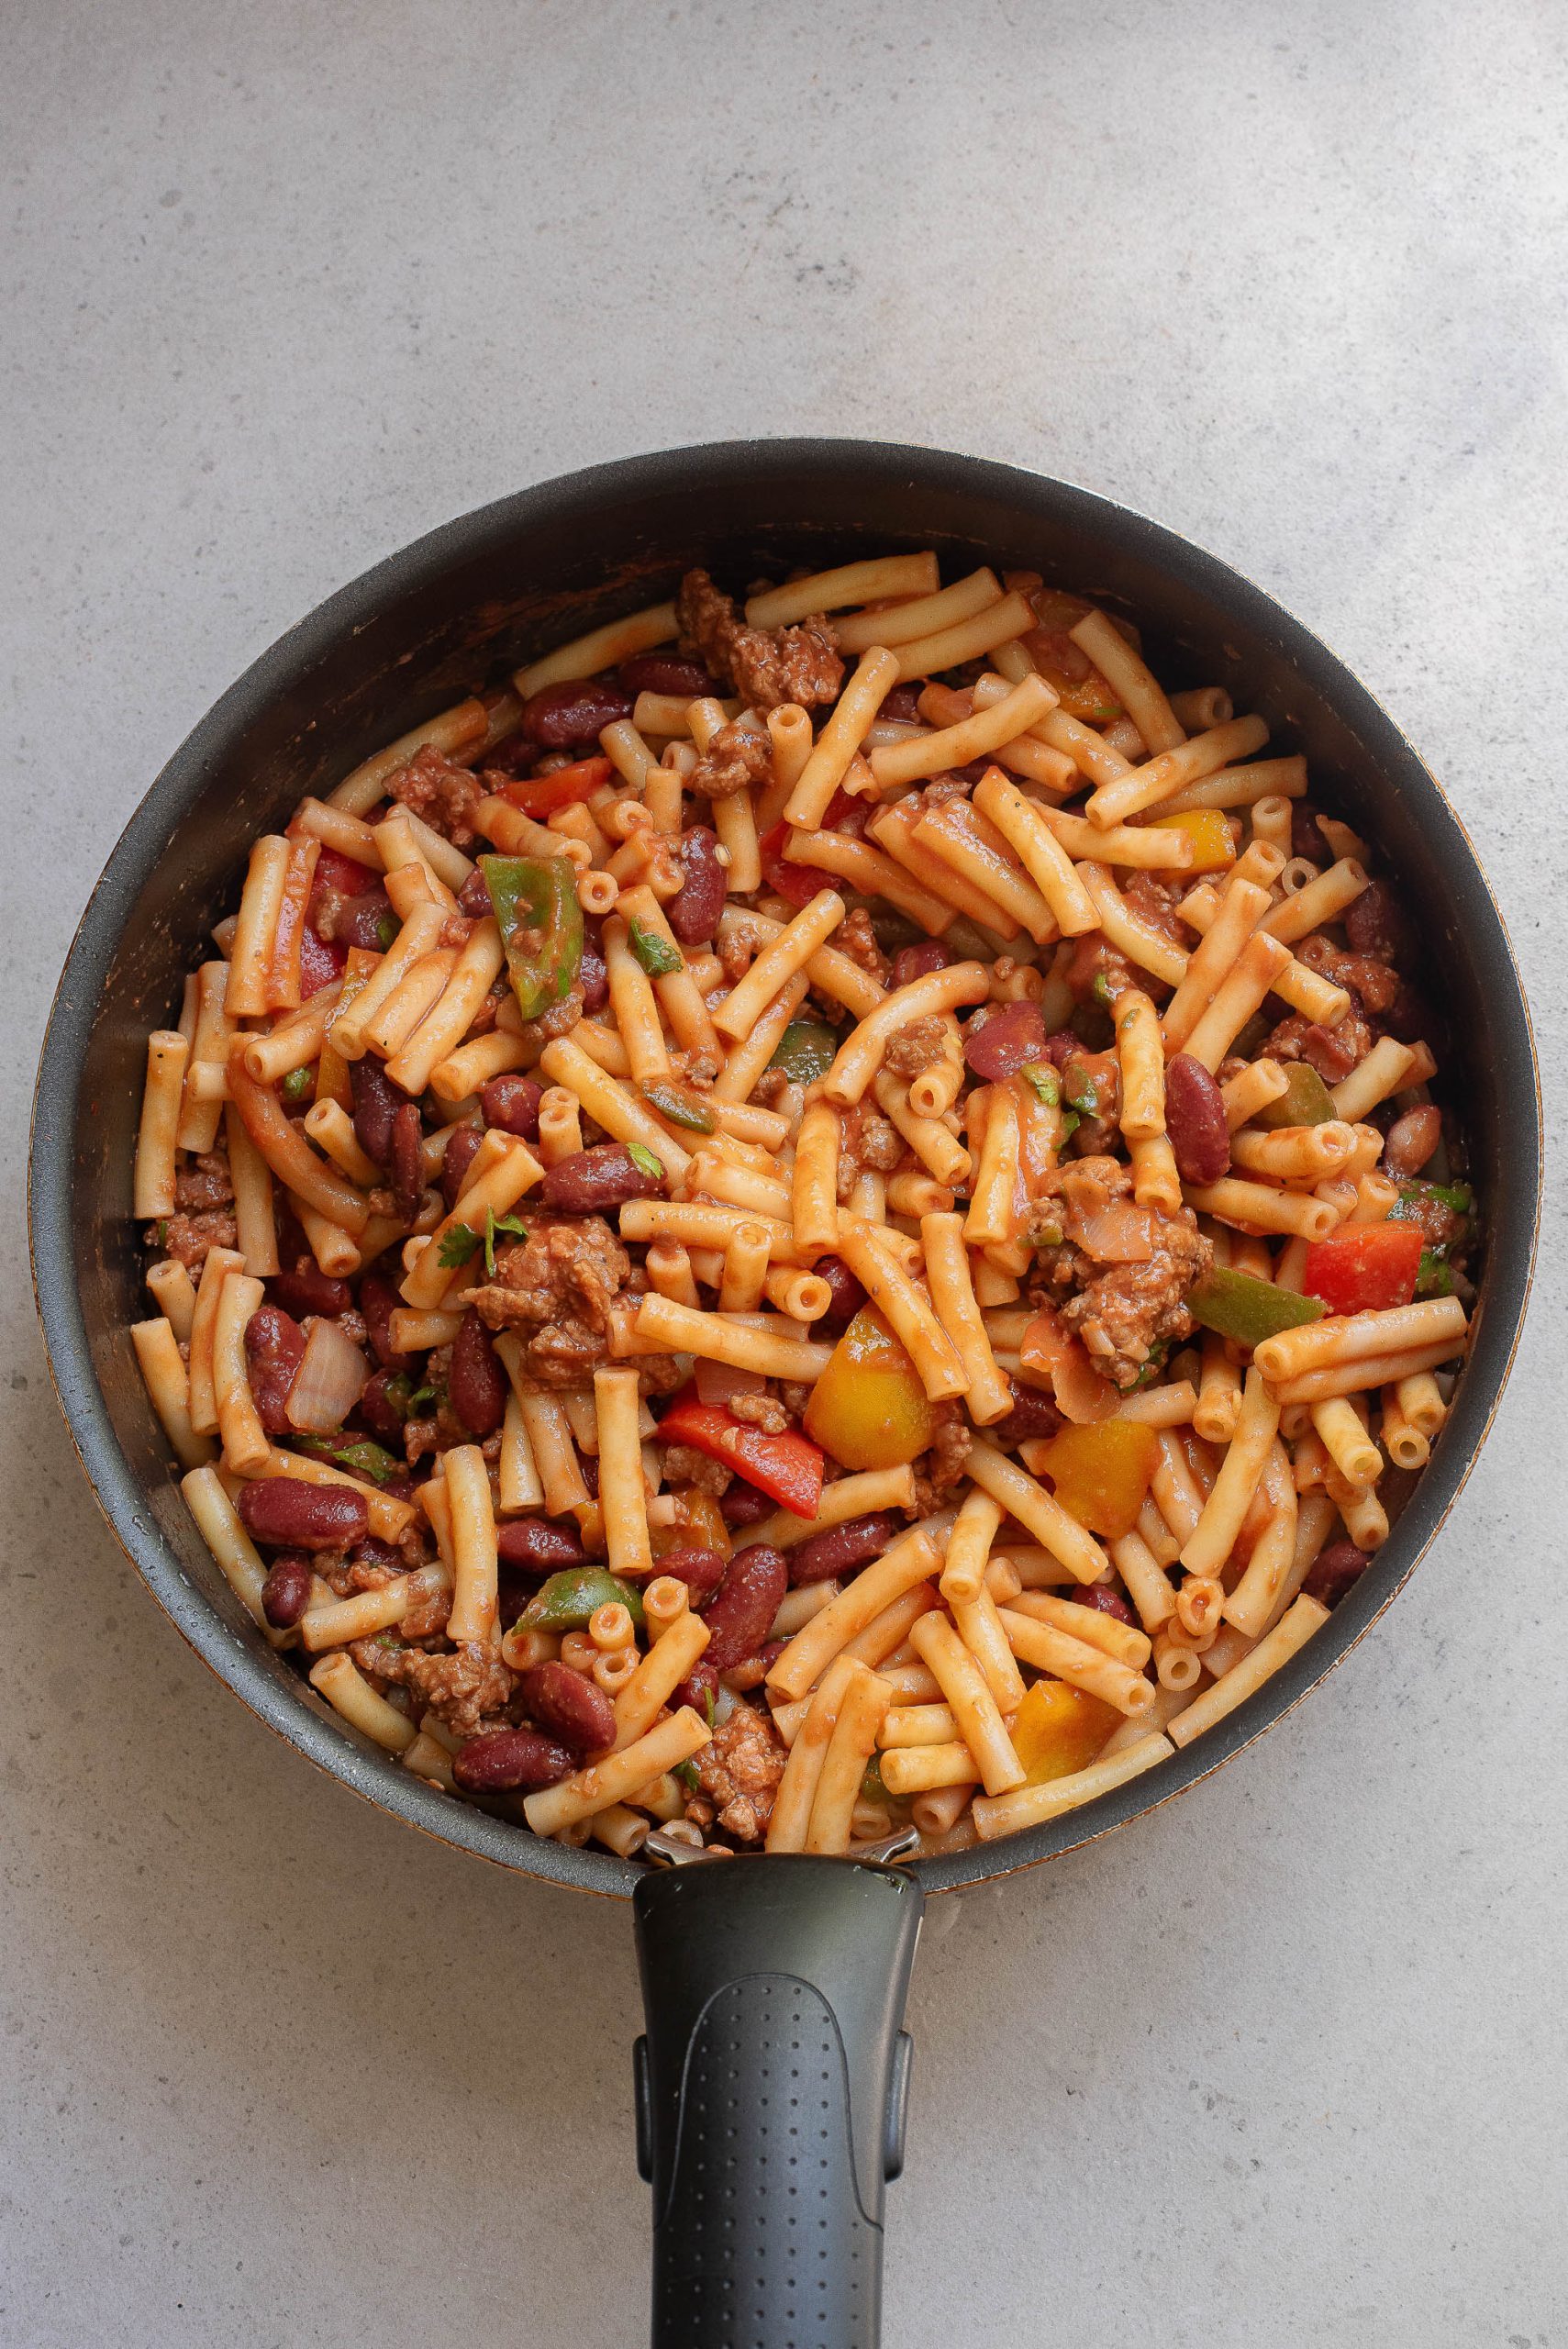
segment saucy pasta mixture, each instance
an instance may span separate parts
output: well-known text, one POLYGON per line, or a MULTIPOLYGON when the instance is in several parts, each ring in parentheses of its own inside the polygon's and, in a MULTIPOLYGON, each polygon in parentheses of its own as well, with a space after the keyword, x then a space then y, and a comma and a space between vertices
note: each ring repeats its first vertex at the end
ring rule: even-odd
POLYGON ((694 569, 674 600, 568 643, 398 740, 253 845, 239 902, 187 981, 179 1027, 152 1034, 135 1177, 155 1313, 131 1332, 195 1520, 242 1605, 343 1719, 448 1794, 499 1804, 539 1833, 635 1854, 655 1824, 679 1843, 839 1854, 914 1824, 929 1850, 1042 1822, 1151 1767, 1213 1726, 1300 1648, 1365 1566, 1435 1439, 1466 1343, 1473 1207, 1458 1139, 1430 1098, 1442 1029, 1417 985, 1410 921, 1352 830, 1313 804, 1306 764, 1212 685, 1167 691, 1127 621, 1025 572, 941 580, 930 554, 901 554, 731 595, 694 569))

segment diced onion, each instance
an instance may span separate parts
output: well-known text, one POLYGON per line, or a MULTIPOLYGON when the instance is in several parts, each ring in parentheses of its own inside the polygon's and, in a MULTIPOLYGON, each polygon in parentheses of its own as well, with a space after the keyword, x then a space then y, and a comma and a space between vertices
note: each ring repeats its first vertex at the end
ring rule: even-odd
POLYGON ((329 1319, 317 1317, 310 1326, 306 1346, 284 1408, 291 1425, 306 1432, 327 1435, 338 1432, 361 1397, 371 1373, 361 1350, 329 1319))
POLYGON ((739 1395, 757 1395, 766 1391, 766 1381, 763 1375, 706 1360, 699 1360, 696 1366, 696 1383, 700 1399, 704 1405, 728 1407, 732 1397, 739 1395))
POLYGON ((1077 1216, 1077 1236, 1085 1252, 1100 1262, 1147 1263, 1153 1255, 1152 1219, 1149 1208, 1127 1200, 1110 1203, 1077 1216))

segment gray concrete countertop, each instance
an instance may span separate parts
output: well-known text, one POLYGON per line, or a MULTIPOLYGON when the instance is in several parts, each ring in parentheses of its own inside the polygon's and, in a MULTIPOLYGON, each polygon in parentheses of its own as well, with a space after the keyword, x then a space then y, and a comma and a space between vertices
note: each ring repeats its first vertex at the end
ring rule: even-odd
MULTIPOLYGON (((1156 515, 1259 579, 1345 654, 1436 766, 1479 843, 1528 970, 1554 1114, 1562 1107, 1563 374, 1563 22, 1529 0, 1352 0, 817 5, 379 3, 13 0, 0 106, 10 226, 4 268, 5 1026, 6 1517, 0 2342, 38 2349, 521 2342, 606 2349, 644 2338, 647 2199, 633 2168, 628 2055, 638 2007, 627 1913, 494 1874, 373 1816, 267 1736, 181 1646, 98 1521, 51 1402, 26 1284, 21 1208, 28 1095, 53 977, 92 882, 148 779, 217 693, 325 593, 425 528, 523 483, 620 452, 749 432, 845 431, 961 447, 1062 473, 1156 515)), ((1559 2349, 1568 2333, 1564 2275, 1561 1565, 1562 1209, 1557 1194, 1530 1324, 1492 1442, 1433 1554, 1393 1612, 1311 1703, 1220 1778, 1103 1847, 936 1910, 917 1975, 910 2165, 888 2209, 889 2344, 1559 2349)))

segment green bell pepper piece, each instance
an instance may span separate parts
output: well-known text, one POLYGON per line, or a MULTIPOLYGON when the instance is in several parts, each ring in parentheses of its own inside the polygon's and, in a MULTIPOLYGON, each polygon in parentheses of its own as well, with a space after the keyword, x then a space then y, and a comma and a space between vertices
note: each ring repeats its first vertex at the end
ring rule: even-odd
POLYGON ((601 1606, 617 1601, 627 1606, 635 1628, 640 1631, 646 1627, 640 1594, 634 1586, 616 1576, 601 1564, 564 1569, 550 1576, 519 1616, 517 1628, 555 1632, 584 1630, 593 1613, 601 1606))
POLYGON ((336 1445, 330 1438, 296 1433, 293 1439, 294 1447, 318 1458, 333 1462, 358 1477, 380 1486, 406 1473, 406 1465, 378 1443, 366 1439, 336 1445))
POLYGON ((1299 1295, 1256 1277, 1228 1267, 1215 1267, 1195 1285, 1185 1299, 1187 1308, 1201 1325, 1250 1349, 1276 1333, 1317 1320, 1326 1315, 1327 1308, 1320 1299, 1299 1295))
POLYGON ((717 1122, 713 1111, 698 1094, 668 1080, 651 1079, 642 1083, 639 1089, 651 1107, 669 1122, 686 1130, 704 1134, 712 1134, 716 1130, 717 1122))
POLYGON ((840 1041, 832 1029, 812 1020, 792 1020, 786 1027, 768 1066, 784 1071, 792 1081, 807 1085, 826 1074, 837 1054, 840 1041))
POLYGON ((1333 1121, 1338 1115, 1323 1078, 1307 1062, 1296 1061, 1286 1064, 1287 1091, 1255 1114, 1251 1123, 1266 1131, 1333 1121))
POLYGON ((508 972, 522 1018, 529 1021, 567 996, 579 974, 584 948, 584 921, 575 889, 575 868, 566 857, 539 859, 486 855, 479 859, 506 952, 508 972))
POLYGON ((1473 1205, 1473 1193, 1470 1186, 1462 1183, 1447 1185, 1428 1182, 1411 1181, 1401 1186, 1400 1197, 1389 1212, 1388 1220, 1418 1220, 1422 1205, 1429 1201, 1440 1205, 1455 1215, 1468 1215, 1473 1205))

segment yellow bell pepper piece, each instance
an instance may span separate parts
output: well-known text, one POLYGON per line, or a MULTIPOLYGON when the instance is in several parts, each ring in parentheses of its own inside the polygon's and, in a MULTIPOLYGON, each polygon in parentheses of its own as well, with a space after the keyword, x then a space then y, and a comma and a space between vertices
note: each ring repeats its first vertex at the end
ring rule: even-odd
POLYGON ((1012 1742, 1030 1785, 1041 1785, 1078 1771, 1094 1760, 1121 1720, 1118 1711, 1100 1699, 1066 1683, 1043 1677, 1029 1687, 1011 1726, 1012 1742))
POLYGON ((1134 1421, 1112 1418, 1095 1424, 1067 1426, 1032 1455, 1036 1464, 1052 1478, 1058 1501, 1077 1521, 1107 1539, 1117 1539, 1132 1531, 1148 1492, 1160 1453, 1155 1431, 1134 1421))
POLYGON ((912 1461, 931 1443, 934 1420, 932 1407, 905 1348, 874 1308, 863 1307, 849 1324, 814 1388, 803 1421, 806 1433, 843 1467, 856 1472, 891 1467, 912 1461))
POLYGON ((715 1499, 694 1484, 672 1488, 682 1509, 682 1522, 673 1526, 651 1527, 651 1546, 655 1557, 672 1550, 698 1547, 717 1549, 728 1557, 733 1548, 730 1533, 715 1499))
POLYGON ((1183 831, 1193 841, 1194 861, 1189 872, 1200 874, 1220 870, 1235 862, 1236 852, 1231 832, 1224 813, 1218 809, 1195 809, 1162 818, 1155 810, 1148 819, 1164 829, 1183 831))

